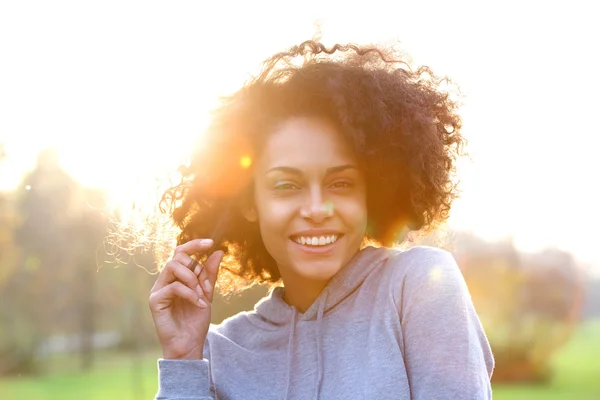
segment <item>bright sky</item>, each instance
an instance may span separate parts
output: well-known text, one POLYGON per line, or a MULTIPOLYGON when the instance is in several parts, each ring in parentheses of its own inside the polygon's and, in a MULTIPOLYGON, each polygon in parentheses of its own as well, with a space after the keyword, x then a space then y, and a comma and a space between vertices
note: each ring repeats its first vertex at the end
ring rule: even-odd
POLYGON ((148 183, 156 173, 176 166, 205 126, 207 114, 218 96, 235 90, 266 56, 312 36, 314 20, 321 20, 325 42, 371 42, 397 38, 416 63, 430 65, 436 73, 450 75, 461 87, 464 97, 463 116, 473 162, 462 167, 463 197, 455 206, 450 225, 491 238, 512 234, 518 246, 529 251, 552 244, 571 251, 581 259, 600 265, 600 256, 596 250, 600 220, 597 146, 600 126, 594 119, 600 108, 600 56, 598 50, 600 32, 595 1, 500 1, 492 2, 373 0, 349 7, 350 2, 309 0, 298 3, 259 0, 249 2, 219 1, 135 2, 126 0, 94 2, 58 1, 17 1, 0 3, 0 141, 7 144, 8 159, 0 168, 0 189, 14 188, 42 148, 51 145, 59 150, 64 167, 83 184, 107 188, 116 202, 128 197, 140 178, 148 183))

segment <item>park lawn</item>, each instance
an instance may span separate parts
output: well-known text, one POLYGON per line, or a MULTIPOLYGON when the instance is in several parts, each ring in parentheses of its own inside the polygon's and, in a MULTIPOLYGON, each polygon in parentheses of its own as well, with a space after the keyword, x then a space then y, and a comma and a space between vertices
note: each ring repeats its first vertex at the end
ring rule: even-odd
POLYGON ((581 400, 600 400, 600 320, 585 322, 577 331, 572 340, 556 353, 553 359, 554 377, 547 385, 493 385, 493 399, 498 400, 533 400, 538 399, 551 400, 558 399, 581 400))
MULTIPOLYGON (((137 362, 126 353, 111 353, 99 355, 95 368, 89 373, 77 371, 63 371, 37 377, 29 377, 4 379, 0 380, 0 400, 76 400, 87 399, 91 400, 110 399, 126 400, 149 399, 153 398, 157 389, 157 359, 160 355, 160 349, 156 351, 145 355, 137 362)), ((67 364, 73 364, 73 360, 68 360, 67 364)))
MULTIPOLYGON (((12 378, 0 380, 0 400, 76 400, 87 399, 91 400, 108 399, 132 400, 153 398, 157 389, 156 360, 160 353, 156 351, 144 355, 137 363, 139 369, 134 369, 134 361, 126 354, 107 354, 99 355, 96 368, 91 373, 63 371, 39 377, 12 378)), ((516 386, 494 385, 494 400, 534 400, 538 399, 551 400, 555 399, 586 400, 600 399, 600 320, 584 324, 569 343, 556 354, 553 363, 555 370, 555 378, 546 385, 522 385, 516 386)))

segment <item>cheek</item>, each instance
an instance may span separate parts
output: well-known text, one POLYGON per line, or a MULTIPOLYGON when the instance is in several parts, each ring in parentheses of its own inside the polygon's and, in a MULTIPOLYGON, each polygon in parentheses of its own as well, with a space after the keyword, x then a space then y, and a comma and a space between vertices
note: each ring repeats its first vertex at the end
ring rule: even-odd
POLYGON ((266 202, 262 201, 257 209, 258 213, 258 220, 261 237, 264 245, 269 253, 275 260, 277 264, 286 263, 286 241, 287 243, 290 224, 289 221, 293 218, 293 214, 288 207, 278 202, 266 202))
POLYGON ((367 227, 368 222, 367 213, 366 207, 357 207, 355 211, 352 214, 352 224, 357 230, 361 237, 365 235, 367 227))
POLYGON ((338 211, 345 221, 350 225, 355 226, 358 228, 362 226, 366 227, 367 221, 367 208, 366 199, 364 196, 362 196, 355 198, 348 201, 341 201, 335 206, 338 207, 338 211))
POLYGON ((272 199, 258 198, 257 196, 257 203, 258 221, 260 225, 262 234, 265 235, 279 234, 287 227, 289 222, 294 216, 294 206, 290 202, 282 201, 276 201, 272 199))

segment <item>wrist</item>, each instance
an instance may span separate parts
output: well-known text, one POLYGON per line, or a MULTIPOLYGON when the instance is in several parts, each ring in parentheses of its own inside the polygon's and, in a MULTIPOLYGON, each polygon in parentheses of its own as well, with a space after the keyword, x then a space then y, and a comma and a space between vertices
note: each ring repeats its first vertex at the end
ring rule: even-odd
POLYGON ((181 353, 183 352, 176 352, 165 349, 163 349, 163 359, 168 360, 203 360, 203 346, 199 346, 187 352, 181 353))

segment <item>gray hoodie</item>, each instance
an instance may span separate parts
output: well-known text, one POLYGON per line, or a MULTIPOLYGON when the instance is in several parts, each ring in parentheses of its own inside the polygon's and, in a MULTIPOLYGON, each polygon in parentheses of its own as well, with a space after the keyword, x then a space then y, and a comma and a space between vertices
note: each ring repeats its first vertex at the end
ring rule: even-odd
POLYGON ((217 326, 211 325, 205 345, 203 360, 183 361, 158 359, 159 387, 156 399, 380 399, 492 399, 490 380, 494 365, 492 352, 472 303, 466 284, 451 253, 435 248, 420 246, 406 251, 384 248, 367 247, 361 251, 338 273, 306 312, 302 314, 282 300, 283 288, 275 288, 270 295, 258 303, 254 311, 237 314, 217 326))

